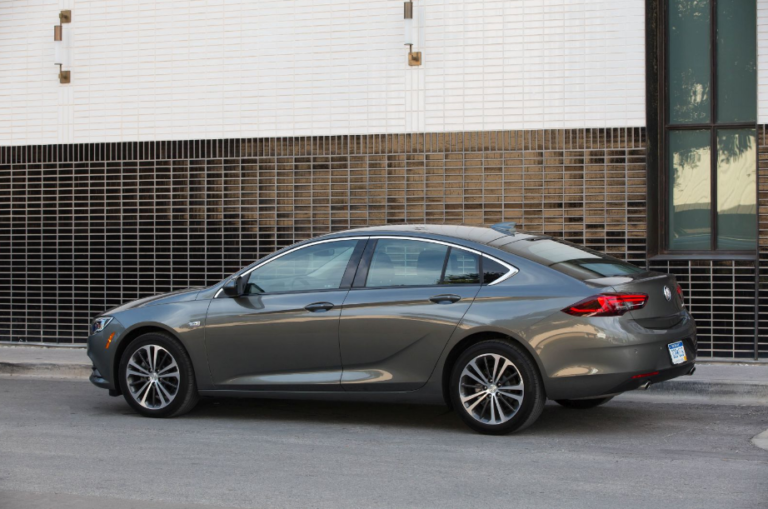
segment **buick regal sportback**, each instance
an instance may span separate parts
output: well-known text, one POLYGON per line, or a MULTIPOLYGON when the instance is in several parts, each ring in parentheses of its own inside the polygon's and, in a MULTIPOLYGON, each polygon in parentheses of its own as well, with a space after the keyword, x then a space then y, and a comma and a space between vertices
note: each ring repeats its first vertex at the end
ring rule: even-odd
POLYGON ((538 418, 548 398, 566 407, 584 409, 603 404, 615 395, 693 372, 696 353, 696 325, 684 305, 682 290, 671 275, 650 272, 606 255, 555 238, 516 231, 513 224, 505 223, 489 228, 441 225, 412 225, 365 228, 322 236, 282 249, 210 287, 190 289, 138 300, 108 311, 93 321, 87 351, 94 364, 91 381, 114 396, 122 394, 130 406, 147 417, 172 417, 191 411, 200 396, 345 399, 431 403, 444 403, 454 408, 469 427, 481 433, 502 434, 524 429, 538 418))

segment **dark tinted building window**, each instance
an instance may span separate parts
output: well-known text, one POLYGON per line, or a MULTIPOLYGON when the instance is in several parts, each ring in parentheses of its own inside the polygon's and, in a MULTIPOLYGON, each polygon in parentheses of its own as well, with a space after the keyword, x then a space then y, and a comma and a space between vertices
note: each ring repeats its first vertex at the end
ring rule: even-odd
POLYGON ((666 40, 666 82, 661 86, 667 93, 665 114, 662 119, 666 134, 666 177, 663 183, 666 187, 667 216, 666 249, 674 251, 753 251, 757 244, 757 134, 756 127, 757 105, 756 0, 669 0, 667 7, 666 40))

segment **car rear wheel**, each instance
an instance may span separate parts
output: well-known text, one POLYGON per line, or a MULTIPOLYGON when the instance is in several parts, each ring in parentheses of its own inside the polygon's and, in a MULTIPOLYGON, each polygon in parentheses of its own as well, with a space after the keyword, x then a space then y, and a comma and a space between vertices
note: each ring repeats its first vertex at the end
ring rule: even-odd
POLYGON ((451 377, 450 394, 453 406, 467 425, 475 431, 485 434, 500 435, 522 430, 530 425, 540 416, 546 400, 543 385, 537 368, 521 348, 506 340, 495 339, 483 341, 472 346, 462 353, 453 368, 451 377))
POLYGON ((178 340, 161 333, 148 333, 139 337, 128 346, 121 358, 119 373, 121 390, 128 404, 140 414, 150 417, 173 417, 190 411, 197 403, 198 397, 191 360, 178 340))
POLYGON ((585 399, 571 400, 564 399, 562 400, 556 400, 556 402, 564 407, 568 408, 577 409, 588 409, 596 407, 606 403, 614 398, 612 395, 607 397, 585 399))

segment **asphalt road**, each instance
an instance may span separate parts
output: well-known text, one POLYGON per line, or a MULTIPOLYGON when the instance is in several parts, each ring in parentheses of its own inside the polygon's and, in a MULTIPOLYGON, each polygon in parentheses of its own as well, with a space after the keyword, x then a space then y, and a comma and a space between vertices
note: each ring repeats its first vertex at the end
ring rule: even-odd
POLYGON ((233 507, 256 508, 295 507, 577 508, 768 508, 768 452, 752 445, 751 438, 768 428, 768 407, 658 403, 617 399, 601 408, 579 412, 548 404, 539 422, 521 434, 503 437, 480 436, 467 430, 455 415, 440 407, 282 401, 226 400, 204 402, 191 415, 171 420, 150 420, 134 414, 121 398, 113 398, 86 382, 0 378, 0 509, 30 508, 171 509, 186 507, 233 507))

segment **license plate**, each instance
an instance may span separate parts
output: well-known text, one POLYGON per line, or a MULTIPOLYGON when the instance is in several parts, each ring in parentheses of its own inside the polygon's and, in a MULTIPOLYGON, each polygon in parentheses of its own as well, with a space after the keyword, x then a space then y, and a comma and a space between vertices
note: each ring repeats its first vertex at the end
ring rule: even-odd
POLYGON ((669 353, 670 351, 671 359, 673 364, 679 364, 687 361, 687 358, 684 346, 682 341, 677 341, 679 342, 672 343, 668 345, 669 353))

